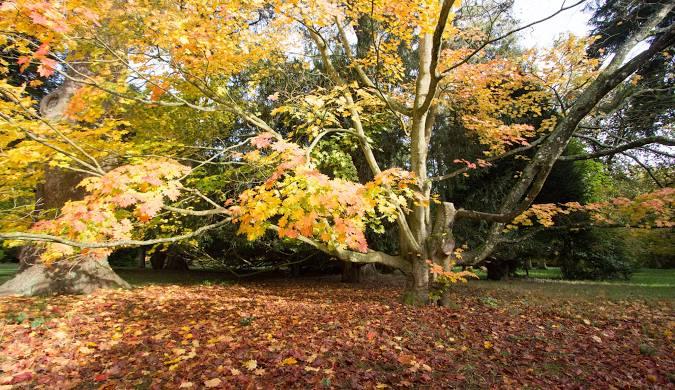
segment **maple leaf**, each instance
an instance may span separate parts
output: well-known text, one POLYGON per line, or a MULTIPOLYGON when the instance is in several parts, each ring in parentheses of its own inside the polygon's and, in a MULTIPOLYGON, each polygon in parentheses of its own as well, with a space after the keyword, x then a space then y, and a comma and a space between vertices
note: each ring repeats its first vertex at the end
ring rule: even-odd
POLYGON ((19 56, 17 60, 17 64, 20 65, 21 65, 19 69, 22 73, 27 69, 30 64, 32 57, 28 56, 19 56))
POLYGON ((151 95, 150 97, 151 101, 158 101, 163 94, 167 93, 165 89, 159 86, 155 85, 154 85, 150 87, 151 91, 151 95))
POLYGON ((31 18, 34 23, 46 26, 50 26, 50 21, 41 14, 37 12, 33 11, 30 15, 31 18))
POLYGON ((43 58, 40 60, 40 64, 38 67, 38 73, 43 77, 48 77, 52 75, 54 73, 57 63, 55 60, 48 58, 43 58))
POLYGON ((212 388, 219 387, 222 382, 223 381, 219 378, 214 378, 204 382, 205 387, 208 388, 212 388))
POLYGON ((38 48, 35 52, 34 55, 35 58, 39 58, 43 57, 47 55, 49 51, 49 43, 47 42, 43 42, 38 48))
POLYGON ((299 362, 296 361, 298 360, 293 357, 289 357, 287 358, 282 360, 280 363, 281 366, 288 366, 295 365, 299 362))
POLYGON ((257 361, 255 360, 248 360, 244 362, 243 365, 247 370, 252 371, 256 369, 257 367, 257 361))
POLYGON ((250 140, 251 144, 258 149, 262 149, 267 147, 271 145, 272 144, 272 140, 274 137, 274 135, 268 132, 266 132, 258 135, 250 140))

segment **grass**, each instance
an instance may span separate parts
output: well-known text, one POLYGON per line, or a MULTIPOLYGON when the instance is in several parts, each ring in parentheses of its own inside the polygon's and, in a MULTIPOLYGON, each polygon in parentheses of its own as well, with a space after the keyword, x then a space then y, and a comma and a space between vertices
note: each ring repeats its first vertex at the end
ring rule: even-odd
POLYGON ((17 264, 11 263, 0 263, 0 283, 4 283, 4 282, 12 277, 16 272, 18 267, 17 264))
MULTIPOLYGON (((571 281, 563 280, 559 268, 551 267, 545 270, 535 269, 530 271, 530 279, 518 278, 507 281, 494 282, 485 280, 485 272, 478 270, 481 281, 471 281, 469 288, 473 289, 509 292, 520 292, 564 299, 577 297, 586 299, 592 298, 618 300, 625 299, 675 299, 675 269, 642 269, 634 273, 630 280, 592 281, 571 281)), ((203 284, 207 285, 230 284, 235 281, 231 274, 220 271, 192 270, 188 272, 178 271, 156 271, 149 269, 143 270, 128 268, 120 268, 115 271, 131 284, 135 286, 142 286, 154 284, 168 285, 172 284, 187 285, 203 284)), ((10 279, 17 270, 17 264, 0 264, 0 283, 10 279)))
MULTIPOLYGON (((675 299, 675 269, 641 269, 634 273, 629 280, 615 280, 597 281, 583 280, 579 281, 563 280, 560 269, 556 267, 550 267, 545 270, 538 269, 530 270, 530 279, 520 278, 497 282, 485 280, 485 274, 482 270, 477 273, 481 280, 472 284, 471 288, 501 291, 522 292, 558 299, 566 299, 573 298, 611 300, 636 299, 666 299, 671 300, 675 299)), ((519 271, 518 276, 524 276, 524 272, 519 271)))

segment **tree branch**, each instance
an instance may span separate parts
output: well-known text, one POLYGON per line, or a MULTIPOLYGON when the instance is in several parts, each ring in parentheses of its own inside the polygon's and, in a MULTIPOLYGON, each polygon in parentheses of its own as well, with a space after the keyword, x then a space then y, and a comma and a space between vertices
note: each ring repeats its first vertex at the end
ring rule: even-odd
POLYGON ((0 239, 7 240, 34 241, 39 242, 48 242, 59 243, 83 249, 109 248, 135 246, 153 245, 163 243, 171 243, 194 237, 202 234, 209 230, 222 226, 232 220, 228 218, 213 224, 203 226, 190 233, 171 237, 153 239, 149 240, 122 240, 103 242, 85 242, 72 240, 57 236, 46 234, 20 232, 0 233, 0 239))
MULTIPOLYGON (((334 248, 330 248, 326 245, 305 236, 300 235, 296 239, 311 246, 323 252, 336 257, 344 261, 356 263, 377 263, 393 267, 404 272, 410 272, 412 268, 410 263, 404 260, 402 257, 389 255, 382 252, 370 250, 366 253, 357 252, 345 249, 334 248)), ((271 225, 269 229, 278 232, 279 228, 277 226, 271 225)))
MULTIPOLYGON (((535 147, 543 142, 548 135, 547 133, 539 138, 532 142, 527 145, 510 150, 500 155, 491 157, 484 159, 487 162, 492 162, 517 154, 526 151, 535 147)), ((431 181, 440 181, 452 178, 458 175, 468 172, 471 169, 467 167, 463 167, 444 175, 436 176, 430 178, 431 181)))
POLYGON ((591 159, 617 154, 628 150, 650 144, 660 144, 670 146, 675 146, 675 139, 671 139, 663 136, 652 136, 629 142, 609 149, 607 149, 594 153, 584 154, 580 154, 564 156, 559 156, 558 161, 575 161, 591 159))
POLYGON ((466 63, 483 49, 489 45, 506 38, 516 33, 538 24, 546 21, 565 11, 575 7, 585 2, 587 0, 580 0, 565 8, 564 1, 560 9, 554 13, 548 16, 525 25, 510 31, 502 35, 484 42, 467 56, 460 61, 454 64, 442 72, 441 77, 444 77, 456 68, 466 63))

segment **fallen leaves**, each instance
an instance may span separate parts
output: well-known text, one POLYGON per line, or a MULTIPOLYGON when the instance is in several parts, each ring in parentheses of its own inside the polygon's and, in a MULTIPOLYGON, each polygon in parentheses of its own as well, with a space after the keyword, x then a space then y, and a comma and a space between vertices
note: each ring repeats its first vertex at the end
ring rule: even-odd
POLYGON ((288 366, 295 365, 298 363, 296 359, 294 357, 290 357, 281 361, 280 365, 283 366, 288 366))
POLYGON ((257 366, 257 361, 252 359, 253 360, 249 360, 243 363, 243 365, 247 370, 251 371, 256 370, 257 366))
POLYGON ((483 304, 471 285, 453 290, 454 310, 434 307, 414 308, 398 304, 398 287, 376 286, 355 289, 325 282, 298 281, 235 286, 152 286, 126 291, 98 292, 87 297, 11 298, 0 300, 0 318, 14 318, 12 323, 7 322, 0 350, 0 385, 69 388, 104 386, 108 388, 148 387, 153 388, 319 388, 323 387, 406 388, 594 387, 667 387, 669 373, 675 371, 670 314, 672 307, 666 303, 623 302, 607 304, 607 310, 594 310, 596 301, 549 302, 500 293, 498 308, 483 304), (241 318, 256 318, 243 324, 241 318))
POLYGON ((204 386, 207 388, 214 388, 220 386, 222 382, 222 380, 218 378, 214 378, 204 382, 204 386))

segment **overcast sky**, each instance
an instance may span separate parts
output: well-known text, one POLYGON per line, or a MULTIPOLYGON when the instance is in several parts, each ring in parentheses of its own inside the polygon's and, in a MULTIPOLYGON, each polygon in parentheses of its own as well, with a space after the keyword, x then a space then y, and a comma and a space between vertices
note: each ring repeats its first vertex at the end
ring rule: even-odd
MULTIPOLYGON (((569 32, 582 36, 587 34, 589 30, 587 23, 590 15, 582 11, 585 5, 581 4, 556 16, 551 19, 536 25, 521 32, 524 46, 529 47, 537 46, 541 48, 546 47, 550 47, 555 39, 561 34, 569 32)), ((514 8, 515 14, 520 20, 520 25, 525 25, 529 23, 546 17, 554 13, 561 8, 561 4, 565 3, 569 5, 574 3, 578 0, 515 0, 514 8)))

